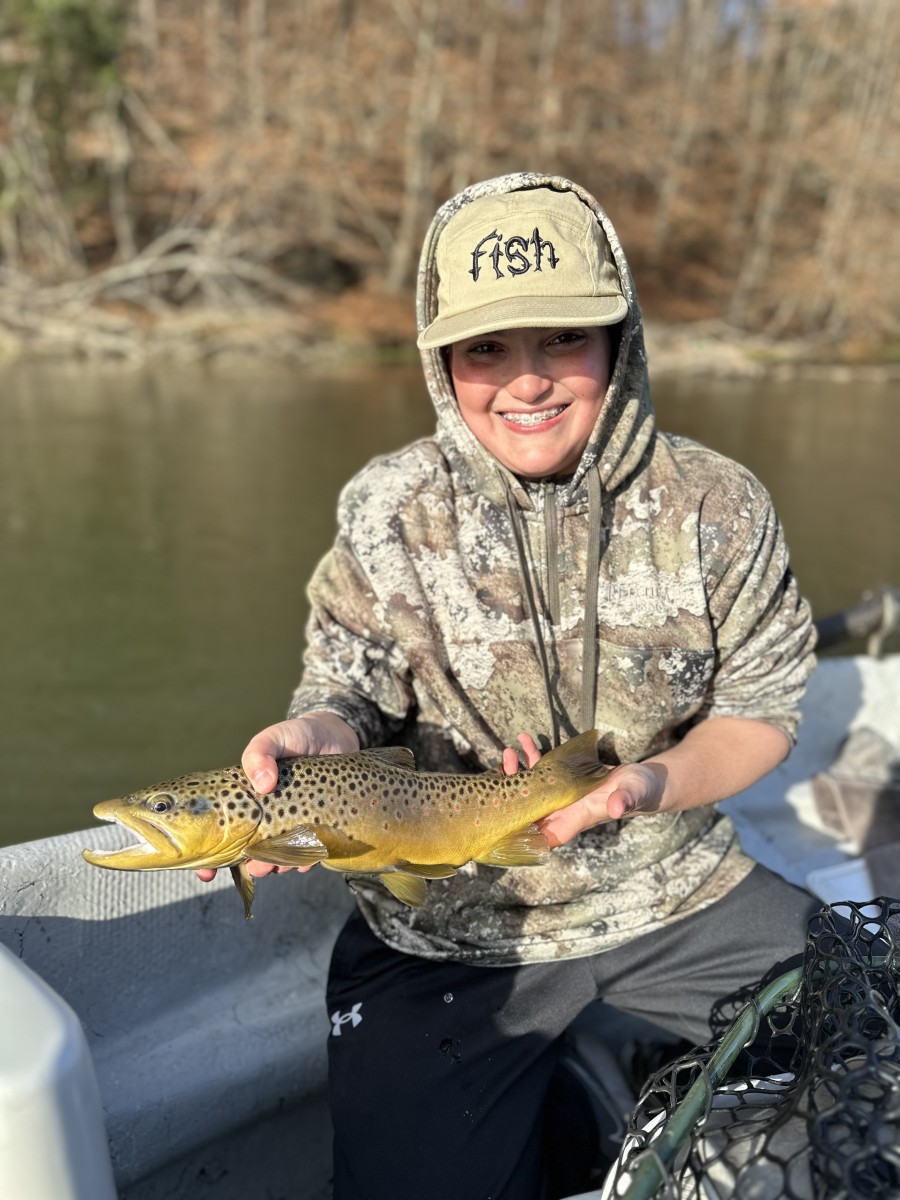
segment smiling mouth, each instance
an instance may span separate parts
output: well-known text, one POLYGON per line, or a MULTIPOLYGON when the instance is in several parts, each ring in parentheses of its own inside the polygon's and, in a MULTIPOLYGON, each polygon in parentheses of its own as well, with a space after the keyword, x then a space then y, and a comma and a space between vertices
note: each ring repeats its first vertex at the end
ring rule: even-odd
POLYGON ((554 408, 535 412, 505 412, 500 414, 504 421, 517 426, 528 427, 538 426, 552 420, 564 412, 567 406, 563 405, 554 408))

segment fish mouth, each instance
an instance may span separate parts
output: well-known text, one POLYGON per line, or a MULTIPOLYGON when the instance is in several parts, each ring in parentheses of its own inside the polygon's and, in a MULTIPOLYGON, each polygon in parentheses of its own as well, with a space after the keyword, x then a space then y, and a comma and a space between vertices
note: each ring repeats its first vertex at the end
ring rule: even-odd
POLYGON ((150 858, 160 865, 176 865, 182 860, 180 849, 169 831, 158 826, 146 817, 133 812, 123 813, 106 808, 107 802, 96 805, 92 813, 99 819, 116 824, 137 835, 138 841, 133 844, 113 850, 85 850, 82 857, 94 865, 127 867, 141 865, 151 866, 150 858), (139 863, 134 860, 144 860, 139 863))

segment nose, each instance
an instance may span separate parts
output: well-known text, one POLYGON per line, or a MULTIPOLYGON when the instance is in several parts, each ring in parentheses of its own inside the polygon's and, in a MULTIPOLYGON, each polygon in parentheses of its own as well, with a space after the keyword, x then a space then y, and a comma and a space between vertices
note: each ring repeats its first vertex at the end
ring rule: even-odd
POLYGON ((553 388, 553 380, 548 371, 541 355, 526 350, 516 355, 511 365, 510 377, 505 388, 510 396, 522 403, 535 404, 546 398, 553 388))

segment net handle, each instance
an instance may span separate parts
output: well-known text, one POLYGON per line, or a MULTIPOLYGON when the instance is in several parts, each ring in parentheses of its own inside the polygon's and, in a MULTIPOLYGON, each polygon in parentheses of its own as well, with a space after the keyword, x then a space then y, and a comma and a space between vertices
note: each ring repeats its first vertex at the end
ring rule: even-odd
POLYGON ((639 1164, 631 1182, 624 1194, 623 1200, 651 1200, 665 1180, 665 1173, 681 1145, 707 1110, 714 1089, 723 1079, 741 1051, 756 1035, 761 1017, 796 992, 802 982, 803 968, 798 967, 778 977, 765 987, 744 1008, 724 1035, 702 1074, 694 1083, 672 1113, 661 1134, 637 1160, 639 1164))

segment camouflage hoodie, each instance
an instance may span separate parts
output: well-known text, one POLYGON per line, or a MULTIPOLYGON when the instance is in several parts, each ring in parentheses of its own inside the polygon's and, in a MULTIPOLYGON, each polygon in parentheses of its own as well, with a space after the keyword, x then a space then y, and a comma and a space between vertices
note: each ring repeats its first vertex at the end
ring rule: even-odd
MULTIPOLYGON (((433 253, 437 237, 458 208, 485 194, 536 186, 571 189, 594 211, 610 242, 630 311, 620 327, 611 386, 575 475, 552 482, 525 482, 507 472, 476 440, 460 417, 440 350, 423 351, 424 372, 437 415, 436 434, 370 463, 341 494, 337 542, 313 575, 304 672, 290 714, 326 709, 344 717, 366 746, 402 742, 413 748, 421 768, 460 771, 490 768, 523 730, 547 742, 596 725, 606 761, 631 762, 665 750, 703 717, 736 716, 771 722, 795 738, 798 702, 813 663, 811 619, 790 572, 780 525, 764 488, 747 470, 696 443, 656 431, 649 392, 641 315, 629 269, 612 224, 591 196, 566 179, 519 173, 470 187, 439 209, 423 247, 416 312, 421 330, 435 315, 437 282, 433 253)), ((750 871, 729 819, 710 806, 604 824, 554 852, 548 866, 502 870, 470 864, 454 878, 432 882, 423 908, 410 911, 372 881, 355 881, 358 901, 375 934, 397 949, 427 957, 495 966, 593 954, 687 916, 723 896, 750 871)))

